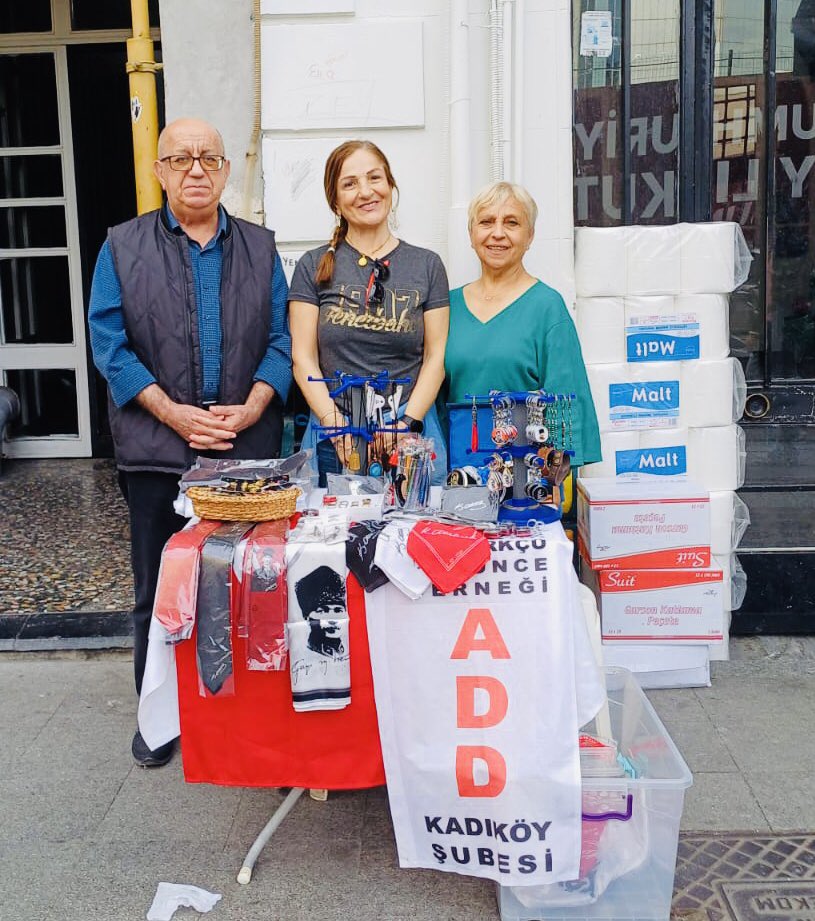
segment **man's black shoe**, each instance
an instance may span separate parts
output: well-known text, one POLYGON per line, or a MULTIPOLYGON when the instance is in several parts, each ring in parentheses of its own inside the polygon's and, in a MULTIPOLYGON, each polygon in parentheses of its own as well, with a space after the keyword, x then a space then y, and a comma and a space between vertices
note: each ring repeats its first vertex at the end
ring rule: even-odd
POLYGON ((159 767, 167 764, 171 759, 174 753, 176 745, 176 740, 172 740, 152 751, 147 745, 138 729, 133 737, 132 746, 131 750, 135 760, 141 767, 159 767))

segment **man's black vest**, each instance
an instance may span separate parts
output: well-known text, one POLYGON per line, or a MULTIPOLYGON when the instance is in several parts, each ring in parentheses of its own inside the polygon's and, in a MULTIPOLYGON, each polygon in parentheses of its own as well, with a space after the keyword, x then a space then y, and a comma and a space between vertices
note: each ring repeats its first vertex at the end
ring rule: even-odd
MULTIPOLYGON (((109 229, 108 238, 122 292, 122 306, 127 336, 133 351, 173 401, 201 406, 203 380, 195 289, 187 239, 171 230, 161 209, 109 229)), ((253 385, 253 377, 267 349, 271 318, 270 293, 275 251, 274 232, 240 219, 228 218, 224 240, 220 296, 222 337, 219 403, 226 405, 243 404, 253 385)), ((118 466, 123 470, 176 472, 188 468, 196 454, 171 428, 161 423, 132 400, 119 409, 109 397, 109 417, 118 466)), ((238 435, 229 451, 211 453, 218 457, 253 458, 278 457, 281 448, 282 406, 277 395, 258 422, 238 435)))

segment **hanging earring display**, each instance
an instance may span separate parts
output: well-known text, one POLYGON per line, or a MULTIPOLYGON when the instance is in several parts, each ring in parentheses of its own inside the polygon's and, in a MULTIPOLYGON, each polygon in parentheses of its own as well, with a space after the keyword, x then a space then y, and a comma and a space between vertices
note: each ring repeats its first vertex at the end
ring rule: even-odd
MULTIPOLYGON (((488 394, 492 415, 491 440, 497 447, 488 463, 488 469, 461 467, 454 470, 447 484, 461 488, 473 485, 471 470, 477 474, 476 485, 485 484, 499 503, 497 520, 512 522, 549 522, 561 517, 562 486, 570 471, 574 425, 574 394, 556 394, 543 391, 515 392, 492 390, 488 394), (516 408, 526 410, 523 423, 516 408)), ((465 398, 471 401, 470 452, 475 452, 478 444, 478 401, 486 398, 468 393, 465 398)))
POLYGON ((494 444, 500 447, 511 444, 518 437, 518 431, 512 420, 512 410, 514 406, 514 401, 506 395, 492 398, 493 428, 491 437, 494 444))
POLYGON ((530 394, 526 399, 527 421, 525 432, 527 441, 531 444, 544 444, 549 438, 549 430, 546 425, 546 404, 539 394, 530 394))

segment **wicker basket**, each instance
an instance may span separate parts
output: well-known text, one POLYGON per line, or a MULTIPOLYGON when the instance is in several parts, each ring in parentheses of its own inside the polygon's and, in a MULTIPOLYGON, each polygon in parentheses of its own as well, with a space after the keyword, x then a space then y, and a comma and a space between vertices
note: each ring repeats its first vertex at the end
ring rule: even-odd
POLYGON ((191 500, 195 514, 201 518, 219 521, 262 521, 286 518, 294 514, 297 500, 302 493, 298 486, 264 493, 232 493, 210 487, 190 487, 186 493, 191 500))

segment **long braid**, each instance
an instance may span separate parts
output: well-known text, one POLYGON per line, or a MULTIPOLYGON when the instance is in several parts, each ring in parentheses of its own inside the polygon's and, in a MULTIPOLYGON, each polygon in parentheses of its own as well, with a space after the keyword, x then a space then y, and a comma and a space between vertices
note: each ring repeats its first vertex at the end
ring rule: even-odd
POLYGON ((348 228, 348 223, 344 217, 341 215, 330 240, 328 248, 319 262, 315 278, 318 285, 324 284, 330 281, 333 275, 336 249, 346 236, 348 228))

